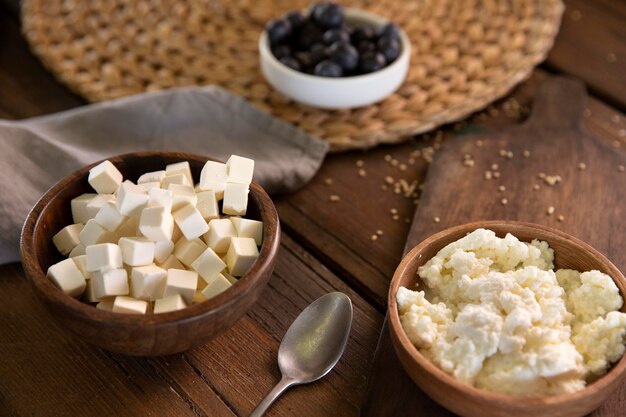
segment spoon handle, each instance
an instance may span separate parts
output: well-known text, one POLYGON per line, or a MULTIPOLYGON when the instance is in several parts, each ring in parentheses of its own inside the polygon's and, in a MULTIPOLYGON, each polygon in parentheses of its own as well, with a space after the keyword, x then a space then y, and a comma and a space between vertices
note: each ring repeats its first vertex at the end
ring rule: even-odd
POLYGON ((280 381, 266 396, 252 412, 249 417, 261 417, 267 410, 276 399, 287 389, 291 386, 295 384, 295 382, 293 379, 283 376, 280 381))

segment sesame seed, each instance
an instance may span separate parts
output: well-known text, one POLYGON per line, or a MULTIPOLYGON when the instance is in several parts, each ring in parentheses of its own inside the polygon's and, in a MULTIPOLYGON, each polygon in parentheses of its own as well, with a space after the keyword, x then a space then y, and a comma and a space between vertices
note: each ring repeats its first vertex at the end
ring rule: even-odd
POLYGON ((357 160, 356 162, 356 166, 359 167, 363 167, 364 165, 364 161, 362 160, 357 160))
POLYGON ((464 158, 465 160, 472 159, 472 156, 471 155, 466 153, 465 155, 464 153, 464 158))
POLYGON ((392 156, 388 154, 386 155, 385 155, 384 159, 386 162, 390 162, 392 160, 392 156))
POLYGON ((399 215, 395 214, 397 215, 393 215, 392 218, 395 222, 396 221, 399 219, 399 215))
POLYGON ((527 158, 530 157, 531 153, 530 155, 530 151, 526 150, 524 150, 523 153, 523 157, 527 158))
POLYGON ((498 178, 500 178, 501 174, 499 171, 495 171, 494 173, 493 171, 493 177, 497 179, 498 178))
POLYGON ((434 223, 438 223, 440 222, 440 218, 437 216, 436 215, 433 219, 434 223))
POLYGON ((378 239, 378 235, 374 234, 371 236, 371 240, 374 241, 376 241, 378 239))
POLYGON ((505 157, 507 155, 507 151, 503 149, 502 148, 499 152, 499 155, 505 157))
POLYGON ((395 208, 391 208, 390 211, 391 214, 397 214, 398 212, 399 211, 395 208))
POLYGON ((416 161, 415 159, 411 157, 411 158, 408 159, 408 164, 410 165, 414 165, 416 161))
POLYGON ((394 191, 395 194, 400 194, 401 192, 402 191, 398 188, 395 188, 394 191))
POLYGON ((620 129, 619 131, 618 129, 617 135, 620 137, 626 137, 626 129, 620 129))
POLYGON ((506 187, 504 185, 500 185, 498 188, 499 191, 502 192, 506 191, 506 187))
POLYGON ((400 164, 399 166, 399 170, 402 171, 406 171, 407 167, 407 165, 405 164, 400 164))
POLYGON ((549 206, 547 209, 547 213, 548 215, 552 215, 554 213, 555 209, 553 206, 549 206))
POLYGON ((481 140, 477 140, 475 144, 476 144, 477 147, 482 147, 483 145, 483 141, 481 140))
POLYGON ((361 177, 365 177, 366 175, 366 171, 363 169, 359 169, 358 174, 361 177))
POLYGON ((512 151, 508 151, 506 155, 507 160, 508 159, 512 159, 514 155, 512 151))
POLYGON ((413 205, 418 205, 419 203, 419 199, 414 199, 413 203, 415 204, 413 205))
POLYGON ((539 173, 538 175, 538 178, 543 179, 544 179, 546 178, 546 174, 542 172, 543 173, 539 173))
POLYGON ((580 20, 582 16, 581 12, 578 10, 572 10, 571 14, 570 12, 570 17, 572 21, 576 22, 580 20))
POLYGON ((499 167, 498 164, 495 163, 491 165, 491 169, 494 171, 497 171, 499 167))
POLYGON ((486 180, 490 180, 492 177, 492 172, 490 171, 486 171, 485 170, 484 177, 486 180))
POLYGON ((503 205, 507 205, 508 203, 508 199, 506 198, 502 198, 501 200, 501 204, 503 205))
POLYGON ((333 184, 334 180, 331 178, 326 178, 324 181, 324 182, 326 185, 330 185, 333 184))
POLYGON ((330 195, 329 198, 330 202, 338 202, 340 201, 340 197, 337 195, 330 195))
POLYGON ((619 165, 617 169, 620 172, 624 172, 625 170, 625 169, 624 165, 619 165))
POLYGON ((614 114, 611 119, 613 123, 619 123, 621 119, 620 115, 618 114, 614 114))
POLYGON ((379 230, 376 231, 376 234, 380 236, 383 235, 383 231, 379 229, 379 230))
POLYGON ((463 161, 463 164, 468 167, 473 167, 475 163, 474 160, 468 159, 463 161))
POLYGON ((558 215, 557 219, 559 222, 563 222, 564 220, 564 216, 562 215, 558 215))
POLYGON ((581 171, 586 169, 586 164, 583 162, 582 162, 578 164, 578 169, 581 170, 581 171))
POLYGON ((617 61, 617 57, 615 53, 611 52, 609 53, 608 53, 606 58, 608 63, 615 63, 617 61))
POLYGON ((395 167, 396 165, 397 167, 399 163, 398 160, 394 159, 392 159, 390 163, 391 163, 391 165, 395 167))
POLYGON ((404 222, 408 224, 410 224, 411 220, 411 219, 407 217, 408 218, 404 218, 404 222))
POLYGON ((533 186, 533 190, 537 191, 538 190, 540 189, 540 185, 538 184, 534 184, 533 186))
POLYGON ((393 184, 394 182, 394 181, 393 177, 389 176, 386 176, 385 178, 385 182, 388 184, 393 184))
POLYGON ((587 108, 583 112, 583 116, 587 118, 591 116, 591 110, 587 108))
POLYGON ((383 184, 381 187, 382 191, 386 191, 388 190, 388 186, 383 184))

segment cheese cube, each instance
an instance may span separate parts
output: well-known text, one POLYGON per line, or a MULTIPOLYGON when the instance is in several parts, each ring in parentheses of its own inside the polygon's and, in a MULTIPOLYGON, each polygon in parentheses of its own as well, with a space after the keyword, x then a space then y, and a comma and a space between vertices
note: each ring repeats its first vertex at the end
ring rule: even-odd
POLYGON ((111 194, 99 194, 94 197, 87 203, 86 208, 86 214, 89 219, 94 219, 99 211, 108 203, 113 202, 111 203, 116 203, 116 197, 111 194))
POLYGON ((158 188, 153 188, 148 192, 149 198, 149 206, 159 206, 166 207, 167 211, 171 212, 173 203, 173 192, 169 190, 158 188))
POLYGON ((166 176, 170 176, 179 174, 183 174, 187 179, 189 185, 193 185, 194 181, 192 175, 190 165, 188 161, 184 161, 176 163, 170 164, 166 166, 166 176))
POLYGON ((145 173, 138 178, 137 182, 138 186, 140 184, 156 182, 160 183, 165 177, 167 173, 163 170, 159 171, 157 171, 149 172, 145 173))
POLYGON ((171 240, 174 226, 174 220, 170 212, 165 207, 157 206, 144 208, 140 216, 139 229, 143 235, 149 239, 154 241, 171 240))
POLYGON ((175 269, 169 269, 167 272, 167 278, 163 297, 179 294, 182 296, 186 303, 190 304, 192 302, 193 296, 196 290, 198 280, 198 276, 197 272, 175 269))
POLYGON ((93 276, 89 284, 93 286, 93 294, 96 299, 102 299, 108 297, 119 295, 128 295, 129 291, 127 271, 121 267, 120 269, 116 269, 94 272, 93 276))
POLYGON ((228 175, 227 182, 248 185, 252 182, 254 167, 254 160, 242 157, 233 154, 228 160, 226 164, 227 166, 228 175))
MULTIPOLYGON (((194 294, 193 301, 192 299, 192 304, 196 304, 207 300, 207 299, 202 292, 203 291, 196 291, 194 294)), ((204 280, 199 280, 199 282, 204 282, 204 280)))
POLYGON ((154 250, 154 258, 155 262, 160 263, 165 262, 167 258, 171 255, 174 248, 174 243, 169 240, 160 241, 154 242, 155 249, 154 250))
POLYGON ((167 271, 155 265, 136 267, 132 269, 131 280, 132 295, 137 299, 150 300, 154 300, 162 297, 166 285, 167 271))
POLYGON ((197 202, 197 196, 193 187, 185 185, 174 184, 170 184, 167 189, 173 192, 173 196, 172 211, 175 211, 184 206, 188 204, 192 206, 195 206, 197 202))
POLYGON ((214 191, 210 190, 197 193, 197 198, 196 207, 201 214, 203 218, 207 221, 220 218, 218 206, 216 197, 214 191))
POLYGON ((95 219, 90 219, 82 229, 79 234, 79 239, 82 244, 86 247, 93 245, 104 243, 112 243, 116 241, 116 236, 112 233, 103 228, 95 219))
POLYGON ((258 246, 261 246, 262 242, 263 230, 263 223, 260 221, 242 218, 240 217, 231 217, 230 219, 237 233, 237 237, 246 237, 253 238, 258 246))
POLYGON ((99 224, 105 229, 111 232, 114 232, 126 221, 127 217, 122 215, 118 210, 116 204, 111 202, 107 202, 98 212, 95 217, 95 221, 99 224))
POLYGON ((122 182, 123 176, 115 166, 110 161, 106 160, 89 170, 88 183, 100 194, 112 194, 117 190, 122 182))
POLYGON ((209 230, 209 227, 198 210, 193 205, 185 205, 173 213, 174 220, 187 240, 191 240, 200 237, 209 230))
POLYGON ((146 193, 149 193, 150 190, 155 188, 160 190, 161 184, 160 182, 145 182, 147 183, 137 184, 142 188, 143 188, 146 193))
POLYGON ((227 165, 219 162, 211 161, 207 161, 201 172, 199 186, 201 190, 212 190, 217 194, 223 193, 227 180, 228 175, 227 172, 227 165))
POLYGON ((174 256, 187 267, 191 267, 191 264, 208 248, 201 239, 186 240, 184 237, 177 241, 173 251, 174 256))
POLYGON ((73 222, 85 224, 89 219, 87 211, 87 204, 98 194, 89 193, 85 193, 71 200, 71 207, 73 222))
POLYGON ((121 251, 118 245, 107 243, 92 245, 86 247, 86 270, 89 272, 102 271, 121 268, 123 264, 121 251))
POLYGON ((100 301, 96 296, 94 289, 93 280, 87 280, 86 283, 86 288, 83 297, 86 301, 92 303, 96 303, 100 301))
POLYGON ((86 284, 86 280, 74 261, 71 259, 66 259, 49 267, 47 273, 47 277, 60 289, 65 293, 75 298, 79 298, 85 290, 86 284))
POLYGON ((229 219, 214 219, 209 222, 209 231, 204 236, 205 241, 209 247, 213 249, 217 253, 223 253, 227 251, 230 245, 230 239, 237 236, 235 228, 229 219))
POLYGON ((92 275, 92 272, 88 271, 87 270, 87 256, 85 255, 82 255, 71 258, 73 260, 85 279, 87 280, 91 279, 92 275))
POLYGON ((121 249, 123 262, 124 263, 130 266, 141 266, 150 265, 154 262, 155 248, 155 243, 145 238, 137 237, 124 237, 119 240, 118 245, 121 249))
POLYGON ((248 196, 249 190, 248 185, 236 183, 229 183, 226 184, 224 192, 223 205, 222 209, 223 213, 231 215, 245 215, 247 211, 248 196))
POLYGON ((192 185, 187 178, 185 174, 179 173, 174 173, 171 175, 167 175, 161 182, 161 188, 168 189, 170 185, 192 186, 192 185))
POLYGON ((118 228, 114 233, 118 239, 122 237, 133 237, 137 236, 140 232, 138 227, 139 223, 139 218, 134 216, 130 217, 126 217, 122 224, 118 228))
POLYGON ((238 282, 238 279, 234 277, 228 273, 224 271, 220 274, 225 278, 233 285, 237 282, 238 282))
POLYGON ((161 268, 165 270, 172 268, 179 269, 184 269, 185 267, 174 255, 170 255, 164 262, 158 265, 161 268))
POLYGON ((155 314, 162 313, 179 310, 184 308, 187 306, 179 293, 159 299, 155 300, 154 311, 155 314))
POLYGON ((66 226, 53 236, 52 240, 58 251, 62 254, 67 256, 80 242, 79 234, 85 226, 79 223, 66 226))
POLYGON ((223 275, 219 274, 211 281, 208 284, 202 291, 202 294, 208 299, 216 296, 223 292, 232 286, 231 284, 223 275))
POLYGON ((117 199, 117 209, 122 215, 129 216, 138 216, 141 214, 141 210, 148 204, 149 197, 143 188, 129 181, 124 181, 119 189, 117 199))
POLYGON ((246 273, 259 256, 259 252, 255 240, 251 238, 235 237, 231 239, 231 244, 228 250, 226 258, 230 274, 236 277, 240 277, 246 273))
POLYGON ((191 265, 192 269, 196 271, 207 283, 209 283, 218 276, 221 271, 227 266, 222 260, 211 248, 207 248, 191 265))
POLYGON ((112 312, 118 313, 133 314, 146 314, 148 307, 148 303, 144 301, 125 296, 117 296, 113 303, 112 312))
POLYGON ((68 256, 69 258, 73 258, 78 256, 85 255, 86 254, 85 247, 82 243, 79 243, 70 253, 68 256))
POLYGON ((114 299, 106 299, 108 300, 100 301, 96 306, 96 308, 101 310, 108 311, 112 311, 114 302, 114 299))

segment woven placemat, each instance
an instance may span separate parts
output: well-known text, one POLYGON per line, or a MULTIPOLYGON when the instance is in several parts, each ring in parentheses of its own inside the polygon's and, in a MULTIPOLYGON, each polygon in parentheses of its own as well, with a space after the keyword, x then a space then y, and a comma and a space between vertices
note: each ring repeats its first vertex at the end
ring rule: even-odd
POLYGON ((358 109, 335 111, 319 110, 292 102, 271 88, 264 80, 258 64, 258 37, 266 21, 288 10, 306 7, 311 1, 275 0, 149 0, 138 1, 116 0, 24 0, 22 7, 23 29, 32 49, 60 80, 91 101, 100 101, 143 92, 178 86, 217 84, 245 97, 259 107, 296 125, 330 143, 332 150, 367 148, 380 143, 394 143, 444 124, 462 119, 504 95, 531 73, 533 67, 542 61, 553 44, 564 8, 560 0, 356 0, 343 2, 346 6, 362 8, 384 16, 400 24, 410 37, 413 47, 409 75, 399 90, 381 103, 358 109))

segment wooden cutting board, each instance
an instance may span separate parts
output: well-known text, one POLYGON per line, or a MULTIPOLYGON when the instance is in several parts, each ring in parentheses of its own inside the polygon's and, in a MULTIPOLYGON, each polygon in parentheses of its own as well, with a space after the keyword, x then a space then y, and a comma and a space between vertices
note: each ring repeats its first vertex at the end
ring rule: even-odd
MULTIPOLYGON (((626 271, 626 173, 622 170, 626 163, 626 154, 592 136, 583 129, 583 114, 587 94, 582 83, 571 79, 554 77, 547 80, 542 85, 534 102, 532 115, 526 123, 496 133, 462 136, 444 143, 429 169, 419 207, 415 214, 405 249, 405 253, 429 235, 452 226, 478 220, 503 219, 526 221, 550 226, 567 232, 589 243, 604 254, 622 271, 626 271), (562 179, 551 187, 539 174, 562 179), (550 216, 547 209, 552 206, 555 210, 550 216), (474 162, 464 163, 466 157, 474 162)), ((446 416, 454 415, 435 403, 416 387, 401 367, 389 338, 387 324, 385 320, 378 346, 367 395, 361 411, 361 417, 446 416)), ((623 416, 626 409, 626 382, 593 416, 623 416)))

